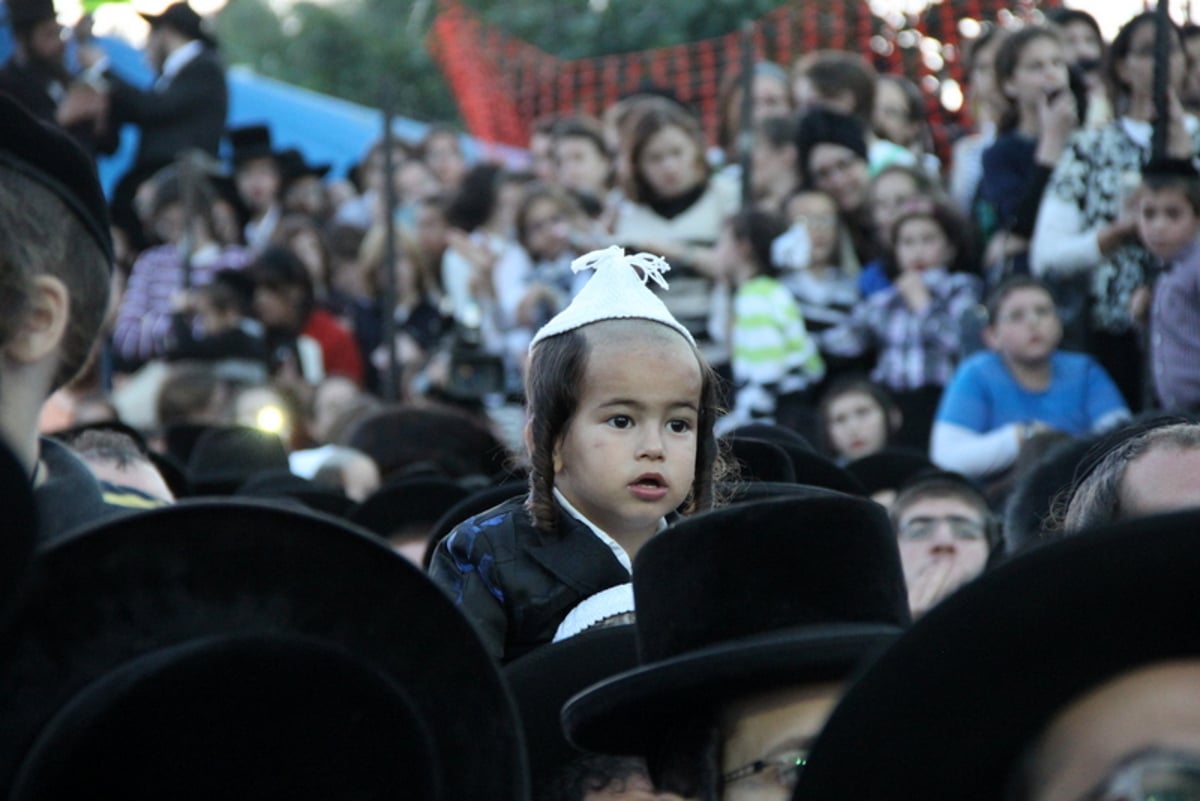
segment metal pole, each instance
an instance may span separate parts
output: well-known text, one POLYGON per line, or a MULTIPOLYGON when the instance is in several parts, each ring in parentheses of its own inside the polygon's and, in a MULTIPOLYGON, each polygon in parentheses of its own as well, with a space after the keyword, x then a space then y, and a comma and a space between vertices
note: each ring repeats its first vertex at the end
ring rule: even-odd
POLYGON ((386 91, 383 113, 383 139, 384 173, 386 177, 383 188, 385 237, 384 262, 383 332, 387 355, 387 374, 383 377, 382 388, 383 399, 396 402, 400 396, 400 370, 396 339, 396 328, 395 313, 399 296, 395 267, 397 253, 395 227, 395 212, 397 201, 393 179, 394 171, 393 146, 394 142, 392 92, 386 91))
POLYGON ((1172 26, 1169 14, 1168 0, 1158 0, 1156 15, 1156 27, 1153 96, 1155 114, 1152 139, 1151 159, 1161 159, 1166 157, 1169 125, 1168 88, 1170 65, 1172 26))
POLYGON ((754 137, 753 104, 754 68, 755 63, 753 37, 754 26, 753 22, 748 21, 742 25, 741 36, 741 88, 740 121, 737 145, 742 174, 741 195, 741 204, 744 209, 753 205, 752 156, 754 137))

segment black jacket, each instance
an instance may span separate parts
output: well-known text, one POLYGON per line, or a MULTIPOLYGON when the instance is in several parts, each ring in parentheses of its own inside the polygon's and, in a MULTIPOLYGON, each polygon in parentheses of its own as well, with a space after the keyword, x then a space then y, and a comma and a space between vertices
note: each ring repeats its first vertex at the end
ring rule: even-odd
POLYGON ((630 581, 630 575, 611 550, 594 533, 560 507, 559 533, 545 532, 535 528, 523 496, 505 502, 456 526, 438 545, 429 569, 430 577, 449 594, 457 606, 473 622, 492 656, 506 662, 550 641, 566 615, 582 600, 604 589, 630 581))
POLYGON ((224 70, 216 53, 206 48, 167 82, 160 81, 151 90, 143 90, 126 82, 111 70, 105 72, 112 94, 112 109, 116 122, 134 123, 141 131, 135 166, 163 166, 181 152, 195 148, 217 157, 228 110, 228 90, 224 70))

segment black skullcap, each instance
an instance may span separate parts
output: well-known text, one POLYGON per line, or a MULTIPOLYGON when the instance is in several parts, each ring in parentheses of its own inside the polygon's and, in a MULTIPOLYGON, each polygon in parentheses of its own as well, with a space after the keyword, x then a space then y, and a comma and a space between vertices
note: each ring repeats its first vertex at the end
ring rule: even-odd
POLYGON ((842 146, 852 151, 865 161, 869 157, 864 126, 858 118, 830 110, 817 108, 806 113, 800 118, 797 128, 796 141, 801 167, 806 176, 808 172, 808 160, 811 152, 818 144, 833 144, 842 146))
POLYGON ((44 187, 61 200, 84 227, 105 256, 111 270, 114 259, 107 204, 92 161, 70 137, 60 129, 39 121, 9 95, 0 93, 0 162, 44 187))

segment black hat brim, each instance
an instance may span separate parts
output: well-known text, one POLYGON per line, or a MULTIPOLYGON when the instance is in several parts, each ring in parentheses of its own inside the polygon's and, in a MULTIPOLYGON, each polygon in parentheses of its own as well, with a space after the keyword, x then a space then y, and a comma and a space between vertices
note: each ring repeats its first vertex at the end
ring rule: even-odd
POLYGON ((882 624, 847 623, 799 627, 731 641, 639 667, 588 688, 565 703, 561 720, 570 741, 581 749, 612 754, 649 754, 678 720, 695 714, 697 709, 713 708, 725 701, 779 687, 848 678, 894 641, 902 631, 899 627, 882 624))
POLYGON ((349 651, 410 693, 437 758, 430 766, 444 798, 521 797, 526 788, 514 708, 498 672, 469 623, 434 584, 370 535, 329 516, 228 499, 219 503, 191 502, 118 519, 61 541, 38 554, 0 650, 0 785, 8 788, 35 738, 80 689, 148 653, 215 636, 303 637, 349 651))
POLYGON ((1195 566, 1200 563, 1200 511, 1129 521, 1055 543, 1015 558, 969 584, 924 616, 873 665, 844 697, 815 744, 794 797, 798 799, 859 798, 934 801, 1000 801, 1022 755, 1057 712, 1086 691, 1129 670, 1161 661, 1200 656, 1200 628, 1194 619, 1200 598, 1195 566))

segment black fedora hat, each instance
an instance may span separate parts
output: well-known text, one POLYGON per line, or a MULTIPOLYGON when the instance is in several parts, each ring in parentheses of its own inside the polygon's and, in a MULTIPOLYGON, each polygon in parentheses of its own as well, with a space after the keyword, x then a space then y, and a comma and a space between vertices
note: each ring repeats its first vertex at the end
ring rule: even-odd
POLYGON ((231 147, 231 154, 232 162, 236 166, 253 159, 266 158, 279 159, 280 154, 275 151, 272 144, 272 138, 270 129, 267 125, 255 124, 232 129, 227 132, 231 147))
POLYGON ((235 494, 241 497, 290 500, 311 509, 345 519, 355 503, 335 487, 325 486, 297 475, 286 469, 274 469, 254 473, 237 488, 235 494))
POLYGON ((247 502, 189 502, 122 519, 69 538, 39 553, 0 647, 0 784, 21 798, 104 797, 212 797, 212 787, 228 798, 316 797, 339 781, 362 793, 333 792, 338 797, 392 797, 400 780, 428 799, 523 798, 527 790, 514 709, 501 677, 469 624, 437 586, 366 533, 326 516, 247 502), (348 758, 307 764, 322 747, 348 758), (256 757, 268 770, 241 784, 256 757), (106 782, 87 792, 77 784, 90 776, 106 782), (122 740, 168 762, 119 747, 122 740), (296 785, 309 777, 321 780, 309 792, 296 785), (232 753, 231 742, 251 750, 243 756, 232 753))
POLYGON ((563 703, 587 686, 637 666, 636 635, 632 623, 591 629, 561 641, 539 647, 505 666, 504 673, 516 701, 524 732, 531 784, 536 798, 540 788, 573 760, 586 753, 570 744, 563 733, 560 717, 563 703))
POLYGON ((967 585, 926 614, 867 671, 841 701, 811 751, 794 798, 809 801, 866 797, 883 801, 994 800, 1005 798, 1008 780, 1028 748, 1057 711, 1088 690, 1131 669, 1161 661, 1200 656, 1200 628, 1194 619, 1200 596, 1195 567, 1200 561, 1200 511, 1128 521, 1042 547, 1014 558, 967 585))
POLYGON ((421 540, 428 539, 434 525, 447 511, 473 493, 457 482, 440 476, 419 476, 392 481, 379 488, 349 512, 348 519, 385 539, 404 533, 411 533, 414 528, 420 529, 421 540))
POLYGON ((910 619, 898 550, 888 517, 878 503, 819 490, 814 493, 738 505, 692 516, 660 533, 642 548, 635 560, 633 574, 640 667, 587 689, 565 705, 562 722, 570 740, 582 748, 606 754, 651 754, 672 722, 734 697, 775 687, 848 677, 865 659, 894 640, 910 619))
POLYGON ((302 152, 295 148, 287 148, 280 152, 278 156, 284 183, 289 183, 299 178, 309 176, 322 178, 330 172, 332 166, 328 164, 310 164, 305 158, 302 152))
POLYGON ((737 434, 733 434, 723 437, 728 449, 728 454, 737 464, 739 479, 746 481, 763 481, 779 483, 795 482, 796 476, 792 458, 784 448, 769 440, 737 434))
POLYGON ((821 487, 853 495, 866 496, 867 492, 861 482, 845 469, 830 459, 813 451, 790 450, 797 483, 821 487))
POLYGON ((6 0, 7 15, 9 23, 14 31, 27 30, 43 22, 56 19, 57 15, 54 6, 53 0, 6 0))
POLYGON ((288 469, 287 451, 278 435, 247 426, 222 426, 209 428, 200 433, 193 447, 187 463, 187 479, 192 495, 230 495, 255 473, 288 469))
POLYGON ((193 9, 185 2, 175 2, 165 8, 161 14, 153 14, 139 13, 151 27, 167 27, 190 39, 201 41, 211 47, 215 47, 217 43, 215 35, 212 31, 210 23, 193 9))
POLYGON ((110 271, 114 260, 108 205, 91 158, 61 128, 39 121, 7 93, 0 91, 0 164, 19 173, 53 193, 77 219, 106 257, 110 271))
POLYGON ((885 490, 897 490, 921 473, 938 469, 924 452, 911 448, 896 447, 884 449, 852 461, 845 466, 845 470, 862 484, 869 495, 885 490))

